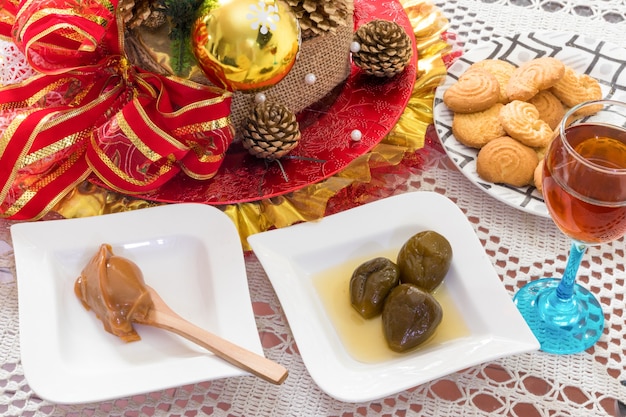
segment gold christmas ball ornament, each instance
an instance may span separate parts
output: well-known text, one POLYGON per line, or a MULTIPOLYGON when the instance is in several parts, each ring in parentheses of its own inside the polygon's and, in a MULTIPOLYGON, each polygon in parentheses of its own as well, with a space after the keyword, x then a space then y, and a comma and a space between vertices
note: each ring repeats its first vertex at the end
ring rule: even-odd
POLYGON ((200 8, 199 16, 193 24, 191 34, 191 46, 199 66, 210 81, 217 86, 233 91, 259 91, 275 85, 286 76, 294 65, 301 43, 299 23, 289 5, 282 0, 205 0, 200 8))

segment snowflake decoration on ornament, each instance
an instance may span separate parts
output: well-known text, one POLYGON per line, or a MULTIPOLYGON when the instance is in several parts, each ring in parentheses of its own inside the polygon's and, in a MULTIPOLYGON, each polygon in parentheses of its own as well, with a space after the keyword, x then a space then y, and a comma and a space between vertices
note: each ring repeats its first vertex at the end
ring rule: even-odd
POLYGON ((260 34, 266 35, 269 31, 269 29, 274 30, 276 29, 276 23, 280 20, 280 16, 278 14, 278 5, 273 5, 267 6, 267 11, 265 1, 260 0, 257 5, 250 5, 249 8, 251 12, 247 14, 246 19, 252 20, 251 27, 254 31, 260 28, 260 34))

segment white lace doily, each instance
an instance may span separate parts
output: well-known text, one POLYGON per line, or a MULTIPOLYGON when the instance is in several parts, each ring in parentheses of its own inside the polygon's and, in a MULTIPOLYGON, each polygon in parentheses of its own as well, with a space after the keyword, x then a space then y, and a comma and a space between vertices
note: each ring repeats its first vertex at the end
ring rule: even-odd
POLYGON ((30 66, 21 52, 13 43, 0 39, 0 86, 13 84, 22 81, 31 77, 36 73, 30 66))
MULTIPOLYGON (((29 388, 20 363, 17 286, 6 274, 12 267, 11 252, 0 255, 0 414, 10 416, 106 416, 174 415, 179 416, 211 415, 220 417, 241 416, 485 416, 500 415, 522 417, 611 416, 615 397, 626 401, 626 390, 618 381, 626 379, 625 264, 624 239, 588 250, 580 272, 582 282, 602 299, 609 323, 599 343, 588 351, 577 355, 557 356, 539 352, 513 356, 471 368, 377 401, 355 404, 338 402, 319 390, 304 367, 276 296, 262 268, 254 256, 247 256, 247 270, 257 323, 267 356, 289 368, 290 376, 282 386, 275 386, 251 377, 233 378, 181 387, 107 402, 77 406, 52 404, 37 397, 29 388)), ((473 225, 507 290, 512 294, 528 280, 563 270, 569 243, 549 220, 518 211, 485 195, 444 159, 436 168, 416 174, 397 191, 433 190, 447 195, 461 207, 473 225)), ((562 30, 575 31, 623 45, 626 41, 626 3, 622 0, 583 1, 574 0, 436 0, 437 4, 451 22, 451 31, 466 48, 493 36, 532 30, 562 30)), ((6 221, 0 221, 0 240, 10 241, 6 221)), ((0 254, 7 249, 0 246, 0 254)))

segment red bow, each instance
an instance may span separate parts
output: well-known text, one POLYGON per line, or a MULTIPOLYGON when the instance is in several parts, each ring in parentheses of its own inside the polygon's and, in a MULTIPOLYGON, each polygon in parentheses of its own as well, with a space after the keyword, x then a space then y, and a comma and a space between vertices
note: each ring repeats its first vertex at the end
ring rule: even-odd
POLYGON ((17 84, 0 88, 0 116, 10 121, 0 137, 0 212, 2 216, 15 219, 37 219, 46 214, 61 198, 92 173, 111 188, 125 194, 144 193, 157 188, 181 171, 194 179, 209 179, 215 175, 232 140, 233 132, 229 119, 231 94, 225 91, 147 72, 130 65, 122 53, 123 34, 116 18, 117 0, 36 0, 24 0, 17 6, 10 0, 0 0, 0 35, 9 36, 23 52, 30 65, 42 74, 17 84), (7 13, 14 15, 13 25, 8 24, 7 13))

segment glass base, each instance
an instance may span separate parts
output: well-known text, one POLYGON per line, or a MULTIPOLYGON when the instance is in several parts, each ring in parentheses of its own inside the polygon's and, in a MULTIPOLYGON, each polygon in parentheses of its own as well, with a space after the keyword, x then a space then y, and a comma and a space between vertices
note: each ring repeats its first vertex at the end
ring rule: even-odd
POLYGON ((574 284, 573 300, 565 302, 556 298, 556 289, 561 279, 555 278, 543 278, 528 283, 515 294, 514 299, 515 304, 540 343, 542 351, 558 354, 568 354, 581 352, 594 345, 602 334, 604 326, 604 316, 600 305, 593 294, 579 284, 574 284))

